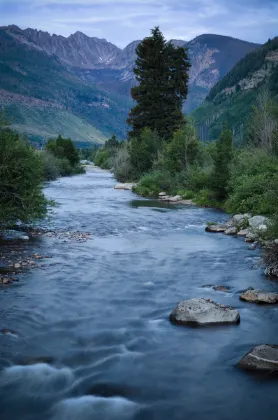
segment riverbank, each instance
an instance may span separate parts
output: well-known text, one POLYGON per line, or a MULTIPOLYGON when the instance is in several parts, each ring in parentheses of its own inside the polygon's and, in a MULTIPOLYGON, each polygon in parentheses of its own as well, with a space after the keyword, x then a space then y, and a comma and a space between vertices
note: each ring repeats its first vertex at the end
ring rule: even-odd
MULTIPOLYGON (((233 215, 229 220, 224 223, 205 221, 203 222, 207 223, 206 231, 213 233, 221 233, 230 236, 234 236, 239 238, 243 238, 248 245, 248 250, 254 250, 260 247, 264 255, 264 259, 261 264, 265 263, 265 274, 271 276, 278 278, 278 239, 272 240, 267 240, 267 233, 270 223, 270 219, 264 216, 258 215, 253 216, 250 214, 246 213, 233 215)), ((183 199, 181 195, 170 196, 165 192, 160 192, 156 198, 158 200, 170 204, 176 204, 190 206, 201 206, 195 203, 193 199, 183 199)), ((117 190, 127 190, 136 192, 137 183, 122 183, 120 184, 116 184, 114 188, 117 190)))

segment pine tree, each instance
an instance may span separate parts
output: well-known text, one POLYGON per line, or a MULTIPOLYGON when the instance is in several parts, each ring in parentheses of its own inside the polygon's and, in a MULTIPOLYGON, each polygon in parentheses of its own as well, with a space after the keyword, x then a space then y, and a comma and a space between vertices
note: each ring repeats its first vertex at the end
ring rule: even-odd
POLYGON ((232 131, 225 127, 221 133, 219 138, 216 144, 216 152, 214 158, 214 171, 212 177, 212 185, 213 189, 216 193, 217 199, 224 200, 227 196, 227 190, 228 184, 230 177, 230 165, 232 158, 233 153, 232 136, 232 131))
POLYGON ((188 93, 188 73, 190 65, 189 63, 186 49, 181 47, 176 47, 171 43, 167 43, 158 27, 152 30, 152 35, 144 39, 138 46, 136 51, 137 55, 136 65, 134 69, 135 77, 139 84, 131 89, 132 98, 137 102, 130 112, 127 122, 131 127, 129 138, 139 137, 144 128, 148 128, 155 132, 161 137, 167 140, 171 138, 173 133, 184 124, 184 119, 182 111, 182 105, 188 93))

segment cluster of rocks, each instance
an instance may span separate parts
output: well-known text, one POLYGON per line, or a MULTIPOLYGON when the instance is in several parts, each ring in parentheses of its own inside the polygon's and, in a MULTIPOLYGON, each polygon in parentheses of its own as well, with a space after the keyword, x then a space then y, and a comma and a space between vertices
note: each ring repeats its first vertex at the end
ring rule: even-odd
MULTIPOLYGON (((239 324, 240 320, 240 314, 237 308, 214 302, 210 299, 198 298, 186 300, 179 303, 173 310, 170 315, 170 321, 175 324, 179 324, 185 326, 207 326, 231 324, 239 324)), ((278 346, 267 345, 257 346, 250 350, 239 362, 237 366, 243 369, 265 371, 273 373, 273 371, 278 372, 278 346)), ((240 299, 251 303, 270 304, 278 303, 278 293, 269 292, 257 290, 251 288, 241 293, 240 299)), ((229 290, 224 286, 204 286, 213 288, 214 290, 227 292, 229 290)))
POLYGON ((85 242, 90 239, 91 239, 91 234, 87 232, 70 231, 58 230, 44 230, 43 235, 47 237, 56 238, 65 241, 71 241, 73 240, 79 242, 85 242))
POLYGON ((268 219, 263 216, 253 216, 253 217, 249 214, 239 214, 234 216, 227 222, 223 224, 209 224, 206 228, 206 232, 223 233, 232 236, 244 237, 246 242, 254 242, 259 241, 263 233, 267 231, 268 219))
POLYGON ((170 203, 190 204, 193 204, 192 200, 187 200, 183 199, 180 195, 172 196, 167 195, 166 192, 160 192, 158 198, 163 201, 170 203))
POLYGON ((0 285, 6 285, 14 282, 15 281, 17 280, 9 275, 5 274, 0 274, 0 285))

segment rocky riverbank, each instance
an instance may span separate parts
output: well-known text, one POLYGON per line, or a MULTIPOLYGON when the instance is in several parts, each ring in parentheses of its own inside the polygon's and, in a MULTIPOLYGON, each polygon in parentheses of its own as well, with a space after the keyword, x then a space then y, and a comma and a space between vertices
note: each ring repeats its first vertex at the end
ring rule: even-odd
MULTIPOLYGON (((265 266, 265 274, 271 276, 278 277, 278 238, 272 241, 266 240, 267 232, 269 227, 270 221, 267 217, 259 215, 252 216, 251 214, 246 213, 234 215, 228 222, 222 223, 208 223, 206 230, 207 232, 216 233, 222 233, 229 236, 235 236, 239 238, 244 238, 245 242, 249 244, 248 249, 250 250, 254 250, 258 247, 262 248, 263 254, 263 263, 265 266)), ((196 205, 192 199, 184 199, 180 195, 170 196, 165 192, 160 192, 157 198, 161 201, 171 204, 196 205)), ((123 183, 121 184, 116 184, 114 188, 118 190, 134 190, 136 183, 123 183)))
POLYGON ((53 257, 50 255, 42 255, 40 252, 40 243, 37 238, 44 237, 56 239, 63 243, 71 241, 84 242, 91 238, 90 233, 84 232, 78 232, 63 230, 53 230, 26 226, 19 229, 11 229, 3 230, 0 234, 0 286, 6 286, 18 281, 20 276, 31 269, 44 269, 44 261, 53 257))
POLYGON ((207 232, 216 233, 220 233, 231 236, 235 236, 239 238, 244 238, 245 242, 249 244, 249 250, 253 250, 259 247, 262 249, 263 255, 263 262, 265 266, 265 274, 268 275, 278 277, 278 239, 273 240, 271 241, 267 239, 267 233, 270 225, 270 221, 267 217, 259 215, 253 216, 249 214, 236 214, 229 221, 223 224, 208 223, 206 230, 207 232))

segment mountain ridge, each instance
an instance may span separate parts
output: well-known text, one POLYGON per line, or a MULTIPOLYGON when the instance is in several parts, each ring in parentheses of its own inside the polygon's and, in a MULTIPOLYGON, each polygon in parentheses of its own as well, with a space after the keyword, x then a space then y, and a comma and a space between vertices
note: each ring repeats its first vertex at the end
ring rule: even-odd
MULTIPOLYGON (((22 30, 15 25, 0 28, 2 36, 2 49, 0 49, 0 62, 6 64, 4 75, 6 79, 6 87, 3 79, 0 88, 11 92, 17 86, 15 93, 29 96, 34 107, 37 100, 53 101, 53 89, 47 91, 46 79, 48 80, 47 69, 40 67, 36 54, 40 56, 40 60, 45 62, 45 66, 55 67, 59 75, 65 74, 65 79, 71 86, 67 89, 63 84, 61 77, 57 79, 58 91, 62 88, 60 97, 55 95, 55 106, 62 106, 80 116, 89 124, 93 121, 97 129, 101 131, 103 126, 105 135, 114 132, 121 138, 125 137, 126 126, 125 122, 128 111, 132 104, 130 96, 130 88, 136 83, 133 72, 136 55, 136 50, 139 40, 129 43, 123 50, 107 40, 88 36, 82 32, 78 31, 66 37, 30 28, 22 30), (17 50, 18 55, 9 53, 9 48, 12 44, 11 39, 15 42, 11 48, 17 50), (103 120, 109 109, 112 113, 108 123, 103 120), (35 84, 30 83, 30 77, 37 80, 35 84), (44 91, 42 97, 38 93, 40 89, 44 91), (86 90, 91 93, 86 95, 86 90), (90 99, 91 94, 95 99, 90 99), (82 93, 78 94, 78 88, 82 93)), ((202 103, 210 90, 244 55, 258 47, 258 45, 230 37, 211 34, 203 34, 188 42, 181 40, 172 40, 177 45, 185 45, 188 49, 192 65, 190 72, 189 95, 184 107, 184 112, 189 113, 202 103)), ((8 96, 0 93, 0 103, 8 96)), ((16 100, 9 99, 11 103, 15 104, 16 100)), ((55 75, 49 83, 54 83, 55 75)))

